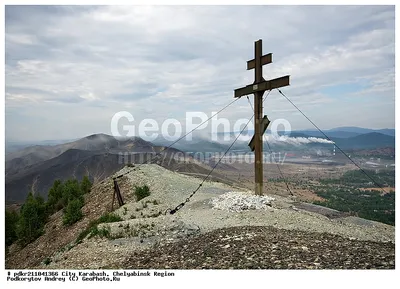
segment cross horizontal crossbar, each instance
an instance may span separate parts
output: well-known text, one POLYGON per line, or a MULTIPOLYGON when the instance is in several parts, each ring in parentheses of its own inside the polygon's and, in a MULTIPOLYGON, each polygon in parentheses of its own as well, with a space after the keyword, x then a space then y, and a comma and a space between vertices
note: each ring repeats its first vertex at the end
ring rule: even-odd
MULTIPOLYGON (((262 56, 261 59, 261 65, 265 65, 271 63, 272 63, 272 53, 268 53, 268 54, 262 56)), ((247 70, 250 70, 255 68, 255 59, 254 59, 247 61, 247 70)))
POLYGON ((277 78, 272 80, 264 81, 257 84, 253 84, 237 89, 234 90, 234 98, 239 97, 250 94, 260 91, 272 90, 273 89, 290 85, 289 80, 289 76, 285 76, 283 77, 277 78))
MULTIPOLYGON (((261 123, 262 130, 261 134, 262 136, 265 132, 267 128, 270 123, 270 122, 267 116, 265 115, 262 120, 261 123)), ((249 144, 248 144, 252 152, 253 151, 255 150, 254 137, 254 136, 253 136, 249 144)))

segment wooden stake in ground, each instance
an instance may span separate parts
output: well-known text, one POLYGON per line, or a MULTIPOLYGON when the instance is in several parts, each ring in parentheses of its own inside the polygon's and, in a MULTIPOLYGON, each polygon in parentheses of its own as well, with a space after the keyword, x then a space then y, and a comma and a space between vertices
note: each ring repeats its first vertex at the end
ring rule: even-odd
POLYGON ((116 179, 114 177, 113 181, 114 185, 114 190, 112 202, 111 211, 113 211, 113 209, 115 197, 116 195, 118 203, 120 207, 124 205, 124 202, 116 179))
POLYGON ((266 64, 272 63, 272 53, 262 55, 262 41, 261 39, 255 42, 255 58, 251 60, 247 61, 247 70, 255 69, 255 80, 253 84, 234 90, 234 97, 239 97, 253 93, 254 95, 254 128, 255 134, 250 144, 251 149, 255 151, 255 195, 262 195, 263 183, 263 168, 262 155, 263 147, 262 136, 266 129, 269 123, 269 121, 266 116, 263 117, 262 107, 263 103, 262 98, 265 91, 289 85, 289 76, 286 76, 267 81, 263 77, 263 73, 262 66, 266 64))

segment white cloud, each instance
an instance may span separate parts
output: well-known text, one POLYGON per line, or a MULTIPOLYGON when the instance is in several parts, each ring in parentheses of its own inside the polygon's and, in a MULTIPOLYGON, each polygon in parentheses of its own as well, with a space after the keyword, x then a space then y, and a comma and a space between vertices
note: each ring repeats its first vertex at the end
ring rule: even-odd
MULTIPOLYGON (((394 8, 387 6, 241 6, 165 6, 152 7, 122 6, 79 7, 7 7, 6 8, 6 112, 7 138, 52 139, 56 126, 63 128, 66 138, 80 137, 97 131, 109 133, 109 123, 113 114, 119 111, 129 109, 136 119, 145 118, 159 119, 161 124, 165 118, 184 119, 185 112, 202 110, 209 114, 233 100, 233 90, 253 82, 254 71, 246 71, 246 61, 253 57, 255 40, 262 38, 264 53, 273 52, 273 63, 264 67, 265 79, 291 74, 291 86, 283 89, 288 96, 320 126, 328 128, 337 126, 337 115, 345 125, 394 127, 394 8), (325 93, 325 87, 355 85, 357 92, 325 93), (21 130, 21 123, 16 115, 11 114, 18 108, 22 117, 31 122, 30 136, 21 130), (357 119, 343 112, 342 101, 362 112, 357 119), (364 112, 371 112, 370 101, 378 103, 381 110, 376 112, 373 120, 364 112), (61 121, 59 117, 73 114, 78 116, 61 121)), ((272 92, 265 104, 265 112, 271 118, 287 118, 295 129, 312 127, 299 113, 292 112, 293 107, 278 93, 272 92)), ((244 97, 220 116, 234 120, 252 115, 244 97)))

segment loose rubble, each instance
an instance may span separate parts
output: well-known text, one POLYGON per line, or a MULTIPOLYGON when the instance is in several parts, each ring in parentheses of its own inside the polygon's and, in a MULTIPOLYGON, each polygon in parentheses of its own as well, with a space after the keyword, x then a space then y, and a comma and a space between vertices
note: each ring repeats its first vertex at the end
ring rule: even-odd
POLYGON ((312 233, 301 231, 286 230, 263 226, 255 227, 245 226, 220 229, 169 245, 163 245, 159 247, 134 253, 124 262, 123 267, 127 269, 261 269, 395 269, 395 245, 391 243, 383 243, 353 240, 339 236, 325 233, 312 233))
POLYGON ((246 210, 255 210, 266 209, 271 206, 271 201, 275 200, 274 198, 266 196, 260 196, 252 195, 251 192, 229 192, 222 195, 212 199, 210 202, 214 209, 225 210, 232 212, 238 212, 246 210))

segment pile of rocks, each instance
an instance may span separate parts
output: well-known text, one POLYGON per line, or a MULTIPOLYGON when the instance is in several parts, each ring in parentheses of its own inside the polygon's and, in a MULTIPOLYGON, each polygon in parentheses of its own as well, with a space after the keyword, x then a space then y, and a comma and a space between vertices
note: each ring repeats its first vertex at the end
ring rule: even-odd
POLYGON ((225 210, 233 212, 238 212, 246 210, 251 210, 266 209, 271 206, 271 201, 275 200, 274 198, 266 196, 258 196, 254 195, 250 192, 229 192, 222 195, 212 199, 209 201, 214 209, 225 210))

